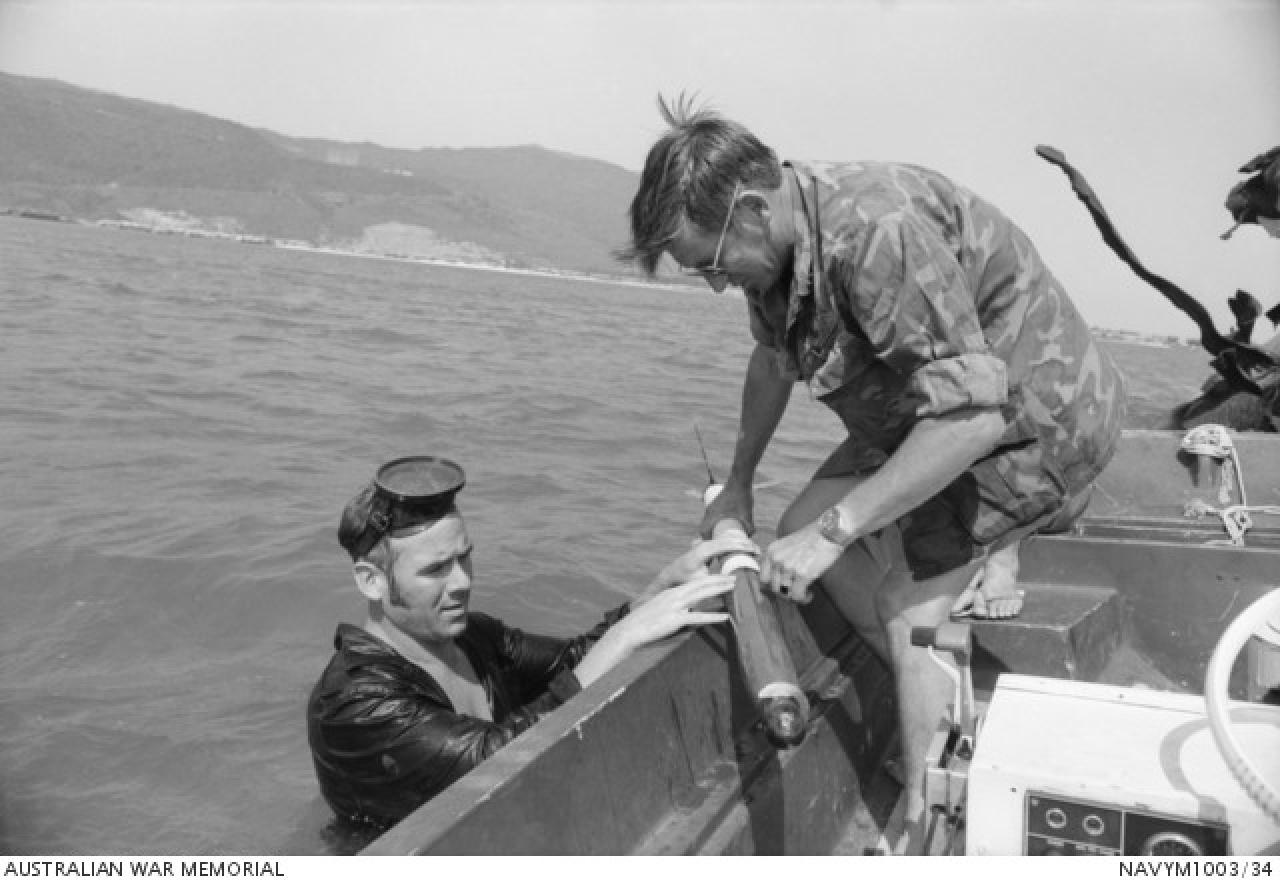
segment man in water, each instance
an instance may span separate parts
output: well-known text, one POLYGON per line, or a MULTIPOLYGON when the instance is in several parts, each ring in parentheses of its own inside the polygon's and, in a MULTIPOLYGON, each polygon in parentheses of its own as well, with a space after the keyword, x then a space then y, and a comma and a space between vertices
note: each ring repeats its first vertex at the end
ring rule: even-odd
POLYGON ((340 520, 339 541, 352 557, 355 585, 368 604, 363 627, 341 623, 335 634, 336 652, 312 692, 307 711, 309 742, 322 794, 340 819, 383 827, 395 823, 641 647, 670 636, 684 628, 726 621, 728 614, 706 609, 733 586, 733 578, 709 575, 706 562, 728 552, 759 552, 743 539, 702 542, 667 566, 641 595, 606 615, 603 622, 582 637, 562 639, 527 634, 470 608, 473 547, 454 497, 465 482, 461 468, 447 460, 423 457, 392 461, 346 505, 340 520))
POLYGON ((744 289, 755 348, 747 366, 734 462, 724 490, 704 512, 703 531, 725 516, 752 525, 752 477, 799 379, 841 418, 848 433, 784 514, 762 562, 761 580, 775 592, 803 603, 818 578, 837 606, 895 674, 910 824, 922 821, 926 747, 953 693, 950 679, 910 638, 912 628, 938 626, 965 591, 1017 611, 1017 543, 1034 530, 1062 530, 1082 509, 1091 483, 1111 457, 1123 424, 1123 379, 1023 232, 995 207, 932 170, 890 163, 783 163, 744 126, 683 102, 659 105, 670 129, 651 147, 630 212, 632 243, 619 255, 653 274, 665 254, 718 293, 731 283, 744 289))

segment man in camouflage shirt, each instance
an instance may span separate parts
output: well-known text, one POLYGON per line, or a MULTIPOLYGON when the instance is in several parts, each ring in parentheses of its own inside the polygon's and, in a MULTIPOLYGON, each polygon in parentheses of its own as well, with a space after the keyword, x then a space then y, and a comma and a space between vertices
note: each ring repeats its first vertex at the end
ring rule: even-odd
POLYGON ((734 462, 724 490, 704 514, 703 533, 728 516, 752 529, 752 479, 797 381, 801 381, 844 422, 848 433, 787 510, 762 561, 762 581, 775 592, 803 603, 817 578, 836 604, 894 671, 903 738, 908 820, 922 819, 926 747, 953 691, 946 674, 910 641, 911 629, 943 623, 963 593, 993 600, 987 616, 1016 613, 1017 543, 1035 530, 1063 530, 1082 510, 1092 482, 1112 456, 1124 420, 1123 378, 1023 232, 991 204, 929 169, 889 163, 780 164, 772 151, 741 125, 681 103, 659 103, 670 130, 652 146, 631 211, 632 245, 620 255, 653 274, 664 253, 719 292, 731 283, 744 289, 755 347, 748 364, 734 462))

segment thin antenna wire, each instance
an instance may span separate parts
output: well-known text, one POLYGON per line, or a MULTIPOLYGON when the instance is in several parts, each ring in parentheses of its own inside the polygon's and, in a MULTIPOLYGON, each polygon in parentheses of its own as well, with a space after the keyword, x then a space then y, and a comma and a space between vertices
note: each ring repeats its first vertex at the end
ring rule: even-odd
POLYGON ((714 485, 716 482, 710 465, 708 456, 696 421, 693 426, 695 434, 697 438, 702 458, 708 474, 709 484, 714 485))

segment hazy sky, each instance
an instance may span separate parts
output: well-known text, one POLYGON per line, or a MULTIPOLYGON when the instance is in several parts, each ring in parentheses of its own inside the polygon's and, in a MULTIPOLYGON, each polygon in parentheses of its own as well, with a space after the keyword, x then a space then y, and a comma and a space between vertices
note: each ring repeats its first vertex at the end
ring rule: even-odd
POLYGON ((1225 299, 1239 287, 1252 291, 1267 307, 1280 300, 1280 242, 1251 225, 1224 243, 1217 236, 1231 224, 1222 204, 1241 164, 1280 142, 1280 0, 934 0, 595 2, 379 2, 375 0, 0 0, 0 69, 167 103, 287 134, 372 142, 402 148, 536 144, 637 169, 660 128, 655 95, 690 90, 752 128, 785 157, 820 159, 894 159, 931 165, 993 200, 1027 229, 1092 324, 1193 337, 1194 325, 1134 276, 1106 248, 1060 172, 1033 154, 1036 143, 1056 145, 1087 176, 1130 244, 1151 269, 1181 284, 1207 304, 1224 332, 1231 325, 1225 299))

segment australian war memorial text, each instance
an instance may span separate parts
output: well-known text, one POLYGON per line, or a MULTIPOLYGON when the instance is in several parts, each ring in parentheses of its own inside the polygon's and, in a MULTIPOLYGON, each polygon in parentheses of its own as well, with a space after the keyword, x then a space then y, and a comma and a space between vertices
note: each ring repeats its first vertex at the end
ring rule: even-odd
POLYGON ((284 877, 279 861, 263 860, 202 860, 184 861, 162 860, 137 860, 126 862, 114 860, 34 860, 20 861, 12 860, 5 863, 3 877, 35 877, 62 878, 98 876, 107 877, 152 877, 213 878, 284 877))

